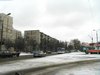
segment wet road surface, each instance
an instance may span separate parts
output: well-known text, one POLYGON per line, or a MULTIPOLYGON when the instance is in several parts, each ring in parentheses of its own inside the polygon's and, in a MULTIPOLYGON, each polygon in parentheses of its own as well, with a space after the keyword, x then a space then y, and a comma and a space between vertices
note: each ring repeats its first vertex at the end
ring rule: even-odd
MULTIPOLYGON (((20 75, 86 75, 82 73, 86 73, 84 71, 84 68, 87 70, 85 70, 88 74, 91 70, 88 70, 89 69, 93 67, 93 66, 92 67, 87 67, 88 65, 92 65, 94 64, 94 62, 86 62, 86 60, 90 61, 91 60, 95 60, 96 58, 96 62, 97 63, 97 59, 98 59, 100 63, 100 55, 87 55, 84 53, 79 52, 77 53, 62 54, 60 55, 50 56, 42 58, 37 59, 33 59, 21 60, 9 61, 1 63, 0 64, 1 69, 0 70, 0 75, 3 73, 4 74, 6 74, 10 72, 10 74, 8 75, 14 75, 16 74, 11 74, 12 72, 16 73, 14 72, 20 72, 24 73, 20 75), (54 65, 56 65, 57 64, 68 63, 72 62, 73 62, 73 63, 62 66, 63 65, 58 66, 58 65, 54 67, 54 65), (47 68, 48 67, 44 68, 40 68, 42 67, 49 66, 52 65, 53 65, 52 67, 50 68, 51 67, 47 68), (81 67, 81 72, 79 72, 80 70, 81 67), (85 61, 84 63, 83 61, 84 59, 85 61), (81 61, 83 62, 79 63, 81 61), (80 61, 78 62, 76 61, 80 61), (87 66, 85 67, 83 66, 87 66), (75 63, 76 62, 78 63, 75 63)), ((100 66, 100 64, 96 65, 96 64, 94 66, 96 66, 93 70, 93 72, 95 69, 95 68, 98 69, 99 69, 98 66, 100 66)), ((97 74, 93 74, 94 72, 95 73, 94 71, 93 73, 91 74, 89 75, 95 75, 97 74)))
POLYGON ((63 66, 51 68, 46 69, 41 71, 31 73, 27 73, 24 75, 100 75, 100 62, 88 62, 90 63, 86 62, 84 63, 79 63, 71 64, 63 66))

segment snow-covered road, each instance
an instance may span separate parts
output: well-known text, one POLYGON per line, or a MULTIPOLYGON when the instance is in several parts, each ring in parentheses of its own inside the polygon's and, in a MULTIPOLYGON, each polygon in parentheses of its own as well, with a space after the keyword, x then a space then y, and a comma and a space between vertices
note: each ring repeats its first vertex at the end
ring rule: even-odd
POLYGON ((50 70, 49 68, 47 71, 47 69, 44 71, 34 72, 27 74, 24 75, 41 75, 39 74, 44 75, 100 75, 100 62, 93 62, 89 63, 91 62, 85 63, 80 62, 80 63, 75 64, 77 63, 73 64, 71 64, 63 66, 57 68, 52 70, 53 69, 50 70))
POLYGON ((22 60, 11 61, 3 63, 0 63, 0 75, 4 73, 18 70, 22 70, 26 69, 39 67, 52 65, 57 64, 66 63, 78 61, 83 60, 99 59, 100 59, 100 55, 99 54, 95 54, 91 55, 92 54, 86 55, 85 53, 79 52, 75 52, 73 53, 64 54, 49 56, 45 57, 36 59, 32 59, 22 60))

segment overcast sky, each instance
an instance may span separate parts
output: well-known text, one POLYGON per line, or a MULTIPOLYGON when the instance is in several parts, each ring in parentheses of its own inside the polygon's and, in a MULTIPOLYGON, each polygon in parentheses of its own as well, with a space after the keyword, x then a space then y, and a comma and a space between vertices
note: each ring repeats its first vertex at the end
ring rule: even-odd
POLYGON ((55 38, 59 40, 65 41, 69 41, 73 39, 79 39, 80 41, 87 42, 91 42, 91 38, 89 37, 93 36, 94 38, 94 43, 96 40, 96 32, 92 30, 96 29, 95 30, 99 33, 97 34, 100 35, 100 16, 100 0, 0 0, 0 13, 12 13, 11 15, 13 18, 13 24, 14 28, 19 30, 23 32, 25 30, 39 30, 44 33, 50 35, 50 36, 55 38))

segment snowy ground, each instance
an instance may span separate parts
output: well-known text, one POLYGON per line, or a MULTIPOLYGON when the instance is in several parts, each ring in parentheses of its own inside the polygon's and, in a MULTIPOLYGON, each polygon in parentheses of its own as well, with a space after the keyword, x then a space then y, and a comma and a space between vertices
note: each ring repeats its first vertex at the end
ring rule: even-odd
POLYGON ((32 53, 26 53, 22 52, 21 51, 20 56, 32 55, 32 53))
POLYGON ((6 73, 7 72, 19 70, 32 68, 35 67, 33 68, 39 67, 51 65, 56 64, 66 63, 78 61, 83 60, 99 59, 100 59, 100 55, 99 54, 95 54, 91 55, 92 54, 86 55, 85 53, 79 52, 75 52, 73 53, 64 54, 49 56, 45 57, 36 59, 31 59, 23 60, 19 60, 11 61, 3 63, 0 63, 0 75, 3 73, 6 73))
POLYGON ((87 63, 89 62, 85 63, 80 63, 82 62, 79 63, 75 64, 77 63, 73 64, 66 65, 56 68, 47 69, 44 71, 45 70, 42 71, 34 72, 26 74, 24 75, 41 75, 39 74, 44 75, 100 75, 100 62, 93 62, 87 63))

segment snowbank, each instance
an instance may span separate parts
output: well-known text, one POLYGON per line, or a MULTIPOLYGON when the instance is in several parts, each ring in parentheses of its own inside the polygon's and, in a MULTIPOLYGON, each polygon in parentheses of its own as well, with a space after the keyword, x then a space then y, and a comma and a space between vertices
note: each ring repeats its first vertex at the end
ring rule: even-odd
POLYGON ((31 55, 32 55, 32 53, 28 53, 22 52, 21 51, 20 56, 31 55))

